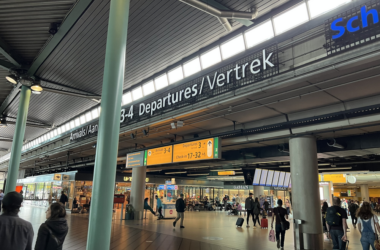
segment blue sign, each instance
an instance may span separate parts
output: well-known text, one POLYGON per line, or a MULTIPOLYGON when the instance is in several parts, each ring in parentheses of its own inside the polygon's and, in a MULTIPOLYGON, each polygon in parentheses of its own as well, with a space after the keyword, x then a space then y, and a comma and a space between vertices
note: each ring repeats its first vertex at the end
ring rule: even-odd
POLYGON ((359 31, 361 28, 365 28, 368 27, 368 18, 371 17, 373 21, 374 24, 379 23, 379 15, 376 9, 372 9, 367 11, 367 7, 363 6, 361 9, 361 13, 360 18, 361 26, 359 22, 359 24, 354 24, 355 21, 359 21, 359 16, 354 16, 350 18, 347 22, 346 27, 344 25, 343 18, 339 18, 333 21, 331 25, 331 30, 335 31, 339 32, 331 37, 333 38, 331 39, 337 39, 343 36, 347 30, 352 33, 359 31))
POLYGON ((167 190, 177 190, 178 188, 178 186, 174 185, 167 185, 167 190))
POLYGON ((166 190, 166 185, 159 185, 158 188, 158 190, 166 190))

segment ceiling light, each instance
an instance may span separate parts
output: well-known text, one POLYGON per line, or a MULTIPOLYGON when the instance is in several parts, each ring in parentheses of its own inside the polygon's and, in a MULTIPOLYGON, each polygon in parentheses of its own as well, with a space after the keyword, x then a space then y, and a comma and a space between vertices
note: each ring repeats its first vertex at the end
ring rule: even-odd
POLYGON ((213 169, 209 171, 229 171, 242 170, 242 168, 236 168, 234 169, 216 169, 215 170, 213 169))
POLYGON ((37 94, 38 95, 42 93, 40 91, 36 91, 32 90, 32 91, 33 94, 37 94))
POLYGON ((332 163, 319 163, 318 166, 327 166, 331 164, 332 163))
POLYGON ((173 121, 171 124, 172 129, 176 129, 176 125, 173 121))
POLYGON ((147 172, 160 172, 163 170, 161 169, 147 169, 147 172))
POLYGON ((280 165, 279 168, 290 168, 290 165, 280 165))
POLYGON ((9 75, 5 77, 7 81, 13 84, 17 84, 17 78, 16 77, 12 75, 9 75))
POLYGON ((183 121, 177 121, 177 127, 183 127, 184 123, 183 121))
POLYGON ((39 92, 43 91, 43 89, 41 85, 37 83, 36 83, 32 85, 31 88, 34 92, 35 91, 39 92))
POLYGON ((187 171, 184 171, 180 172, 167 172, 164 174, 180 174, 187 173, 187 171))
POLYGON ((7 125, 7 123, 6 118, 2 118, 1 120, 0 118, 0 127, 6 127, 7 125))
POLYGON ((183 169, 192 169, 205 168, 209 168, 209 166, 196 166, 194 167, 186 167, 183 169))
POLYGON ((339 167, 337 168, 320 168, 317 170, 335 170, 333 171, 337 170, 348 169, 352 169, 352 167, 339 167))
POLYGON ((210 174, 208 173, 204 174, 187 174, 187 176, 207 176, 210 174))

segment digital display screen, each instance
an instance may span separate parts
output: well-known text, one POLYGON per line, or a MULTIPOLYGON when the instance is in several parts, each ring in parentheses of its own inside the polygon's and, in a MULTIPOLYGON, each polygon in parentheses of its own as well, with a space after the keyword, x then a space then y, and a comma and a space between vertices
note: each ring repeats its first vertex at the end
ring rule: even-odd
POLYGON ((284 187, 285 172, 280 172, 279 180, 278 183, 278 187, 284 187))
POLYGON ((269 170, 267 175, 266 186, 271 186, 272 184, 274 172, 273 170, 269 170))
POLYGON ((258 185, 260 184, 260 180, 261 172, 263 170, 259 169, 257 169, 256 168, 254 177, 253 181, 253 185, 258 185))
POLYGON ((287 173, 285 174, 284 187, 288 188, 289 187, 290 179, 290 173, 287 173))
POLYGON ((291 185, 291 180, 290 178, 289 187, 289 188, 293 187, 291 185))
POLYGON ((277 187, 278 185, 278 181, 280 173, 281 172, 275 171, 273 177, 273 179, 272 186, 277 187))
POLYGON ((260 186, 265 186, 267 177, 268 170, 263 169, 261 175, 260 182, 260 186))

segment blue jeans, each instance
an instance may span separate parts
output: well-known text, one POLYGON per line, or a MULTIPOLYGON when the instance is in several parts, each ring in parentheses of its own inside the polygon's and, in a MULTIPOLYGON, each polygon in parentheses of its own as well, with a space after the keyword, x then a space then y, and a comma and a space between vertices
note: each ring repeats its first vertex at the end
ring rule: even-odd
POLYGON ((342 230, 330 230, 330 234, 332 239, 333 245, 333 250, 345 250, 346 244, 346 242, 343 242, 341 238, 343 237, 344 233, 344 231, 342 230))
POLYGON ((363 250, 370 250, 370 246, 372 246, 372 249, 375 250, 374 242, 375 240, 375 234, 372 232, 362 232, 362 235, 360 240, 363 248, 363 250))

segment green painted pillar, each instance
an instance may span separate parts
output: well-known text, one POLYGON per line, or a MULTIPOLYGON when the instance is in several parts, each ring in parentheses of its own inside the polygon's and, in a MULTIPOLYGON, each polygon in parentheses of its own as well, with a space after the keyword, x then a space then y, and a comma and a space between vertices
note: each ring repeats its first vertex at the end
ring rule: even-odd
POLYGON ((11 153, 8 169, 8 172, 5 189, 5 194, 16 190, 16 185, 18 177, 21 154, 25 132, 26 125, 29 106, 31 93, 31 89, 26 86, 22 86, 21 91, 18 111, 15 130, 12 144, 11 153))
POLYGON ((114 192, 118 149, 120 125, 121 104, 124 80, 126 48, 130 0, 111 0, 110 7, 104 72, 101 105, 101 112, 99 120, 99 125, 93 181, 93 188, 89 221, 89 226, 87 244, 87 250, 92 250, 97 249, 101 250, 109 249, 110 243, 112 221, 113 209, 113 198, 114 192))

